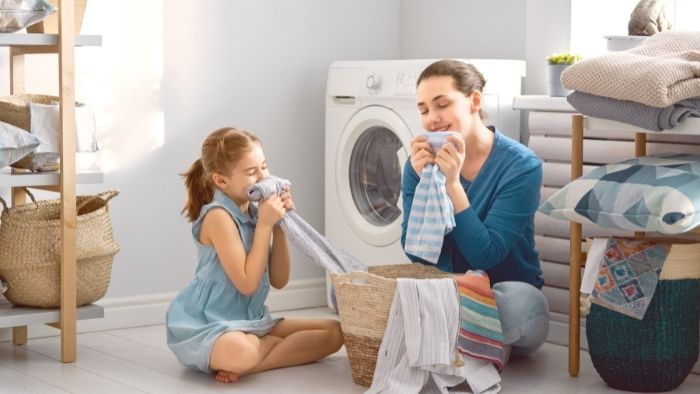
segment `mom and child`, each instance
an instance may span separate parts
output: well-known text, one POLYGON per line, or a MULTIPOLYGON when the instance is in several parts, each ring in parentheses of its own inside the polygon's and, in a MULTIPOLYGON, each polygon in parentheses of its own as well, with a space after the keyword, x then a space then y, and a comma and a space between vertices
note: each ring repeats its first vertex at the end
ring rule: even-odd
MULTIPOLYGON (((198 262, 194 278, 178 294, 167 311, 167 344, 182 364, 215 375, 218 382, 231 383, 243 376, 268 370, 314 362, 338 351, 344 342, 337 320, 273 318, 264 303, 271 287, 282 289, 289 281, 290 261, 287 236, 279 223, 287 211, 295 209, 289 188, 258 203, 250 202, 247 190, 270 175, 261 141, 252 133, 232 128, 222 128, 212 133, 203 141, 201 155, 184 175, 188 197, 183 212, 192 224, 192 234, 197 251, 198 262)), ((416 188, 425 165, 436 164, 444 175, 446 193, 453 207, 455 226, 444 238, 436 266, 446 272, 463 273, 469 270, 483 270, 488 274, 499 312, 505 344, 510 345, 512 355, 527 355, 540 347, 548 333, 548 305, 540 290, 543 284, 542 273, 534 242, 534 216, 539 203, 542 174, 541 161, 531 150, 484 123, 482 93, 486 82, 482 74, 472 65, 455 60, 440 60, 428 66, 417 80, 417 105, 423 128, 429 132, 455 131, 439 149, 433 149, 424 135, 411 140, 411 157, 406 161, 402 182, 403 203, 402 246, 406 240, 406 232, 416 188)), ((407 254, 413 262, 430 264, 415 255, 407 254)))

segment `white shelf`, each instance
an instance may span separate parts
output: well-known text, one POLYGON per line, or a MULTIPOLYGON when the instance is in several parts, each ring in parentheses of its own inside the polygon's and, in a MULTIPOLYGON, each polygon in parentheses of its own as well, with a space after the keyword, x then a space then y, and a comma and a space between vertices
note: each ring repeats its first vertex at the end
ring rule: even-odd
POLYGON ((584 119, 584 129, 589 130, 600 130, 602 131, 615 130, 633 133, 667 134, 690 135, 700 135, 700 118, 695 118, 693 117, 687 118, 672 129, 660 131, 653 131, 641 128, 630 124, 604 119, 586 116, 584 119))
MULTIPOLYGON (((0 328, 32 325, 37 324, 56 323, 60 321, 60 308, 49 309, 25 307, 15 306, 3 300, 0 304, 0 328)), ((105 317, 103 307, 95 304, 91 304, 77 308, 77 319, 81 320, 105 317)))
MULTIPOLYGON (((11 174, 9 168, 0 169, 0 186, 7 187, 15 187, 50 186, 59 184, 59 171, 49 172, 21 173, 11 174)), ((87 171, 76 173, 76 184, 98 184, 103 183, 103 173, 95 171, 87 171)))
MULTIPOLYGON (((20 33, 0 33, 0 46, 53 46, 58 44, 58 34, 42 34, 20 33)), ((102 46, 102 40, 101 36, 95 35, 79 35, 75 37, 75 46, 102 46)))
POLYGON ((518 110, 528 110, 554 112, 569 112, 573 113, 577 111, 566 101, 566 97, 554 97, 542 95, 525 95, 521 96, 515 96, 513 100, 513 109, 518 110))

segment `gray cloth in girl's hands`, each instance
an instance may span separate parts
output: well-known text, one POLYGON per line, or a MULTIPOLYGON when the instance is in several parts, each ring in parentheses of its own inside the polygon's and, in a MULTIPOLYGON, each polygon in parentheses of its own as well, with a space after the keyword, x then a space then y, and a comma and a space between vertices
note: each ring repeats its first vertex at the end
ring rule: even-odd
POLYGON ((661 108, 649 106, 641 103, 631 101, 621 100, 590 94, 579 91, 575 91, 567 97, 567 101, 578 111, 582 114, 631 124, 648 130, 659 131, 671 129, 688 117, 700 117, 700 97, 691 98, 677 102, 672 105, 661 108))
MULTIPOLYGON (((354 271, 367 271, 367 265, 353 257, 320 234, 294 211, 288 211, 279 223, 291 242, 295 245, 306 255, 329 272, 336 273, 344 273, 354 271)), ((289 180, 270 176, 251 187, 248 191, 248 195, 251 201, 258 201, 263 200, 274 194, 280 194, 288 188, 291 184, 289 180)))

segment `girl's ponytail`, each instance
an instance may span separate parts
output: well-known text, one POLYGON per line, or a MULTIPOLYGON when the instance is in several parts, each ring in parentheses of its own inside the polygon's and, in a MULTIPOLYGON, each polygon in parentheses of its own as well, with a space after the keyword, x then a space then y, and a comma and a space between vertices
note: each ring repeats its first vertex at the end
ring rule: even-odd
POLYGON ((202 207, 206 204, 212 201, 214 192, 210 182, 206 179, 204 170, 201 159, 197 159, 190 167, 188 171, 181 175, 185 178, 185 184, 188 195, 187 201, 182 211, 191 223, 195 221, 199 216, 202 207))

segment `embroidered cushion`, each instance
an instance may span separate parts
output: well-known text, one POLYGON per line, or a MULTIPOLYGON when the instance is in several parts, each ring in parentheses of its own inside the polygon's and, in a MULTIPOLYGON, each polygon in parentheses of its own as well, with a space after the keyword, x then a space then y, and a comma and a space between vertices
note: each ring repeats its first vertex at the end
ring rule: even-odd
POLYGON ((676 234, 688 231, 700 223, 700 155, 680 154, 668 154, 635 158, 599 167, 590 173, 573 181, 546 200, 538 209, 543 213, 556 218, 584 223, 594 223, 607 228, 635 231, 654 231, 669 234, 676 234))

